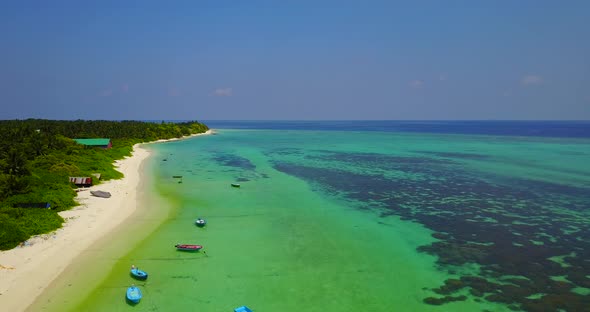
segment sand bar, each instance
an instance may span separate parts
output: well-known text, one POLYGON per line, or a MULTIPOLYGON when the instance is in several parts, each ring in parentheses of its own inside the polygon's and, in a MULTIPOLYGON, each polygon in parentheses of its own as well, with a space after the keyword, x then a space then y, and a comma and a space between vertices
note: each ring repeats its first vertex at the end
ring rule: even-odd
MULTIPOLYGON (((80 205, 69 210, 58 213, 66 220, 63 227, 51 233, 31 237, 24 246, 5 251, 0 251, 0 306, 2 311, 23 311, 63 272, 80 254, 94 243, 112 231, 132 215, 138 207, 137 194, 141 179, 140 171, 142 162, 147 159, 150 154, 148 150, 136 143, 131 156, 115 162, 115 167, 125 175, 123 179, 108 181, 79 192, 76 198, 80 205), (90 190, 101 190, 111 193, 111 198, 99 198, 91 195, 90 190)), ((159 140, 155 142, 173 141, 178 139, 159 140)), ((209 130, 205 134, 213 133, 209 130)))

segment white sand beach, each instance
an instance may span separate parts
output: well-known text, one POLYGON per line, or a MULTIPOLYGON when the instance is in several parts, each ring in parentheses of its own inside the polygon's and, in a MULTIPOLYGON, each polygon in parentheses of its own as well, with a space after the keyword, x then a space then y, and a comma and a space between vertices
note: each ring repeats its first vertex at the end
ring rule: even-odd
MULTIPOLYGON (((115 168, 124 174, 124 179, 108 181, 79 192, 76 199, 81 205, 59 213, 65 220, 63 227, 54 232, 30 238, 24 245, 7 251, 0 251, 0 311, 23 311, 62 273, 67 269, 80 254, 94 243, 112 231, 132 215, 139 205, 137 195, 141 180, 141 163, 148 158, 150 152, 136 143, 131 156, 115 162, 115 168), (95 197, 90 194, 90 190, 100 190, 110 192, 112 196, 108 198, 95 197)), ((160 140, 156 142, 164 142, 172 140, 160 140)), ((210 130, 204 134, 211 134, 210 130)))

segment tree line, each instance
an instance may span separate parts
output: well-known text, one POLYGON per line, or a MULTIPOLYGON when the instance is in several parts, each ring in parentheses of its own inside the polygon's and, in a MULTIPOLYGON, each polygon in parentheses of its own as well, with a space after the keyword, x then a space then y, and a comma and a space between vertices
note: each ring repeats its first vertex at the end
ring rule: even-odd
POLYGON ((206 125, 197 121, 179 122, 107 121, 102 120, 96 121, 77 120, 69 121, 34 119, 25 120, 0 120, 0 251, 13 248, 33 235, 48 233, 62 226, 63 220, 57 213, 75 206, 75 186, 69 182, 69 176, 89 176, 93 173, 100 173, 102 180, 118 179, 123 175, 114 169, 114 161, 130 155, 134 144, 162 139, 171 139, 204 132, 209 129, 206 125), (105 149, 87 147, 76 143, 74 138, 110 138, 113 144, 113 148, 105 149), (49 203, 52 209, 22 208, 24 203, 49 203))

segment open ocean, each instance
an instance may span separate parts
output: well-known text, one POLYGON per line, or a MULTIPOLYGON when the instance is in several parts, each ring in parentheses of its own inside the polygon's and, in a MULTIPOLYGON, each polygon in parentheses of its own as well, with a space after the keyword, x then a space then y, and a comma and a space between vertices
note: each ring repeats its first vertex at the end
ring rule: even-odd
POLYGON ((256 312, 431 311, 590 311, 590 122, 476 121, 435 122, 359 121, 336 122, 204 121, 218 133, 208 136, 147 146, 155 152, 145 168, 148 176, 144 188, 145 213, 136 217, 138 224, 100 248, 100 259, 87 259, 91 270, 103 270, 93 279, 77 277, 69 281, 62 278, 52 299, 43 298, 36 308, 52 311, 228 311, 245 304, 256 312), (132 282, 139 286, 145 297, 135 307, 125 303, 125 290, 132 282), (128 272, 132 263, 150 273, 147 282, 133 281, 128 272), (177 243, 201 244, 205 248, 199 253, 178 252, 173 245, 177 243), (205 217, 209 223, 202 229, 193 225, 196 217, 205 217), (130 236, 136 237, 122 249, 120 244, 130 236), (182 175, 182 183, 172 176, 182 175), (241 188, 229 186, 236 181, 241 188))

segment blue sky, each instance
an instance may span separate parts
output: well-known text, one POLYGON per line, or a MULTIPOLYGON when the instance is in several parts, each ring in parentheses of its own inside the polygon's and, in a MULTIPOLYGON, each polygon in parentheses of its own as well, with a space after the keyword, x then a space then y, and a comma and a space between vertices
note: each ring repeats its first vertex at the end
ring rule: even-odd
POLYGON ((590 1, 91 1, 5 1, 0 1, 0 119, 29 118, 69 119, 321 119, 590 119, 590 1))

